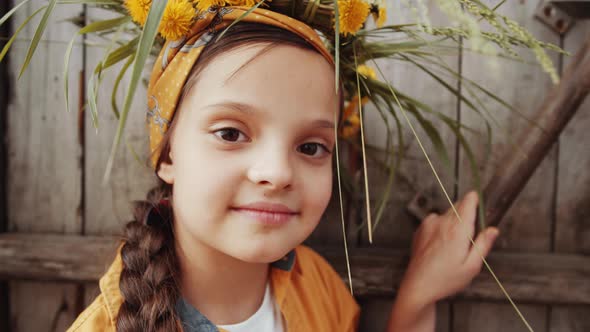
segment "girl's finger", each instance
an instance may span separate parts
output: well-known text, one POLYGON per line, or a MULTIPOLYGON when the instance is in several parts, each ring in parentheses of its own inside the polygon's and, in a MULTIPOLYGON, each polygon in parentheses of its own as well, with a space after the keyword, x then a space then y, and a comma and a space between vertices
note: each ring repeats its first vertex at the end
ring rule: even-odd
MULTIPOLYGON (((469 201, 474 199, 473 195, 475 195, 476 203, 475 201, 476 206, 477 204, 478 197, 476 192, 475 191, 471 191, 466 194, 459 200, 454 203, 453 205, 458 214, 460 215, 463 220, 463 215, 462 213, 465 209, 466 203, 469 204, 469 201)), ((444 216, 447 217, 456 217, 455 213, 452 208, 450 208, 445 212, 444 216)))
POLYGON ((464 230, 468 231, 468 235, 473 236, 473 234, 475 223, 476 212, 479 199, 477 194, 474 190, 465 195, 463 199, 459 208, 458 212, 461 217, 462 221, 466 224, 464 230))
POLYGON ((471 249, 465 263, 467 270, 474 276, 480 272, 483 262, 482 257, 486 257, 491 250, 496 239, 499 233, 498 229, 494 227, 487 227, 484 231, 479 233, 479 234, 475 240, 475 244, 471 249))
MULTIPOLYGON (((456 217, 454 212, 453 209, 454 208, 449 207, 446 211, 443 216, 448 219, 454 216, 456 217)), ((461 199, 453 203, 455 210, 459 211, 459 208, 464 199, 461 199)))

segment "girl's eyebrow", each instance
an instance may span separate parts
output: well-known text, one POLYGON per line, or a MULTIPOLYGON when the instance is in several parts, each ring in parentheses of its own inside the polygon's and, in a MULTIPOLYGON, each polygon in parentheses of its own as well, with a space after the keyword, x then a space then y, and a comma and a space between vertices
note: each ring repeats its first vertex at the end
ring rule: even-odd
MULTIPOLYGON (((230 110, 247 115, 253 115, 259 112, 255 106, 248 104, 240 102, 232 101, 223 101, 215 103, 204 106, 204 109, 221 109, 230 110)), ((321 119, 313 120, 309 127, 315 128, 319 128, 334 129, 334 124, 332 121, 321 119)))
POLYGON ((257 112, 257 109, 252 105, 244 103, 232 101, 223 101, 211 104, 204 107, 206 109, 216 109, 216 108, 233 110, 247 115, 252 115, 257 112))

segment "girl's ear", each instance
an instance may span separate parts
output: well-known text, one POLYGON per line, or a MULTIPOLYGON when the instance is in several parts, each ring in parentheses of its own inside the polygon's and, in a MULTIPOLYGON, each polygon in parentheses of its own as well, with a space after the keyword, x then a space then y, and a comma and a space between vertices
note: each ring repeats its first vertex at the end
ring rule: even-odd
POLYGON ((174 183, 174 168, 172 156, 171 150, 169 154, 171 162, 163 161, 160 164, 157 174, 161 179, 170 185, 174 183))

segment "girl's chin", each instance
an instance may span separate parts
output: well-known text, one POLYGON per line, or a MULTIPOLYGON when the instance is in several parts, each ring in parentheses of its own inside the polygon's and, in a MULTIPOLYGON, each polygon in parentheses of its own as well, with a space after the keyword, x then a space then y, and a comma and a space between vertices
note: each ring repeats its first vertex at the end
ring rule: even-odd
POLYGON ((239 250, 232 256, 240 260, 248 263, 252 263, 263 264, 272 263, 283 258, 286 254, 290 252, 293 248, 270 248, 266 245, 265 247, 259 248, 250 247, 239 250))

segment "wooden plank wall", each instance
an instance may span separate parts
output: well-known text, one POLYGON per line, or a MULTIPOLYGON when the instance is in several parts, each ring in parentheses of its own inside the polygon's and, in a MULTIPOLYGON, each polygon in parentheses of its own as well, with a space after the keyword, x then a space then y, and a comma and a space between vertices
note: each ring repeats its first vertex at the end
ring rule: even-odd
MULTIPOLYGON (((82 187, 81 182, 82 170, 79 164, 79 158, 83 152, 79 143, 76 105, 79 95, 79 75, 83 61, 83 49, 78 46, 74 47, 71 59, 70 99, 75 108, 69 113, 65 112, 62 75, 64 49, 77 29, 71 24, 50 24, 38 48, 39 56, 33 58, 28 69, 17 82, 19 70, 28 48, 28 41, 34 35, 33 25, 27 26, 13 46, 9 71, 13 81, 12 97, 7 112, 8 125, 6 135, 8 142, 7 185, 8 217, 8 232, 48 233, 80 233, 84 222, 80 208, 82 187)), ((11 331, 64 331, 75 316, 76 303, 80 300, 79 285, 15 280, 10 282, 11 331)), ((21 22, 35 10, 46 3, 39 0, 32 0, 14 16, 13 23, 21 22)), ((83 6, 59 7, 55 11, 54 21, 65 19, 81 12, 83 6)), ((34 20, 38 22, 42 16, 38 15, 34 20)))
MULTIPOLYGON (((96 235, 118 235, 130 217, 131 200, 143 198, 155 179, 150 170, 134 160, 129 146, 144 158, 148 154, 144 122, 145 89, 139 92, 128 120, 127 139, 121 146, 109 185, 101 186, 102 176, 114 134, 116 121, 110 109, 110 87, 115 78, 112 72, 105 77, 99 96, 100 112, 98 134, 94 128, 88 114, 77 114, 80 87, 90 76, 80 76, 80 71, 93 72, 91 65, 103 56, 99 47, 75 47, 70 64, 70 113, 65 112, 62 85, 63 50, 76 29, 68 23, 49 25, 39 49, 44 55, 34 57, 29 69, 17 83, 16 78, 28 45, 27 41, 17 41, 11 54, 12 60, 9 70, 13 85, 11 101, 6 111, 8 152, 7 173, 7 230, 11 232, 96 235)), ((590 254, 590 190, 590 155, 585 153, 590 136, 585 129, 590 125, 590 101, 586 101, 566 129, 559 142, 537 171, 504 220, 496 250, 508 252, 556 252, 590 254)), ((15 280, 9 282, 11 331, 63 331, 80 311, 95 297, 98 291, 96 284, 51 283, 15 280)), ((407 159, 396 180, 385 218, 377 230, 372 246, 403 249, 409 247, 416 222, 404 209, 418 191, 430 197, 440 196, 438 186, 411 134, 405 130, 407 159)), ((542 99, 551 82, 538 67, 501 61, 494 67, 467 53, 457 57, 448 57, 448 64, 471 78, 484 83, 527 115, 531 115, 542 99)), ((524 327, 506 301, 492 302, 456 299, 439 303, 437 331, 525 331, 524 327)), ((382 66, 391 81, 404 91, 425 100, 437 109, 474 127, 482 127, 481 120, 453 95, 440 89, 431 79, 400 63, 382 62, 382 66)), ((519 306, 536 331, 578 332, 590 330, 590 306, 524 303, 519 306)), ((543 40, 559 44, 573 53, 590 34, 590 23, 580 23, 562 39, 532 17, 537 1, 506 2, 503 9, 543 40)), ((525 125, 518 116, 493 106, 490 111, 499 124, 495 131, 492 161, 484 173, 488 177, 495 167, 502 167, 494 161, 513 144, 517 132, 525 125)), ((452 171, 442 173, 444 184, 454 198, 471 188, 469 170, 463 153, 456 150, 456 141, 448 130, 437 124, 451 154, 452 171), (453 171, 461 176, 458 184, 450 181, 453 171)), ((393 298, 366 297, 357 299, 363 308, 360 331, 383 331, 393 298)), ((323 221, 307 243, 313 245, 343 246, 337 204, 331 204, 323 221)), ((351 247, 369 247, 366 231, 352 232, 363 222, 364 211, 353 211, 346 220, 349 227, 348 242, 351 247)), ((376 114, 367 106, 366 122, 369 142, 380 142, 386 133, 376 114)), ((413 13, 399 1, 388 0, 389 23, 413 21, 413 13)), ((369 175, 373 196, 380 192, 385 175, 372 166, 369 175)), ((81 6, 58 7, 54 21, 83 12, 81 6)), ((33 0, 12 21, 21 22, 43 2, 33 0)), ((424 2, 433 16, 433 23, 445 23, 442 14, 438 13, 432 0, 424 2)), ((105 12, 93 10, 86 13, 89 19, 104 18, 105 12)), ((471 137, 477 151, 484 151, 482 138, 471 137)), ((34 32, 29 28, 22 31, 23 38, 31 38, 34 32)), ((556 63, 567 63, 566 57, 554 56, 556 63)), ((436 169, 443 170, 442 164, 435 158, 436 169)))

